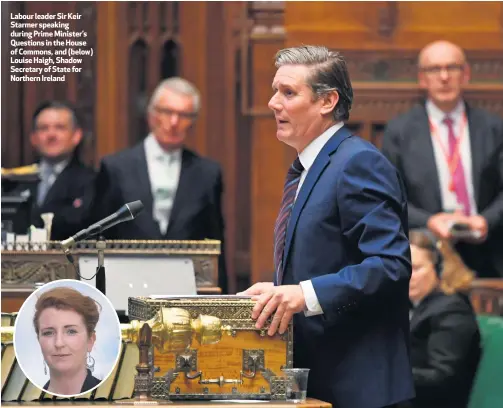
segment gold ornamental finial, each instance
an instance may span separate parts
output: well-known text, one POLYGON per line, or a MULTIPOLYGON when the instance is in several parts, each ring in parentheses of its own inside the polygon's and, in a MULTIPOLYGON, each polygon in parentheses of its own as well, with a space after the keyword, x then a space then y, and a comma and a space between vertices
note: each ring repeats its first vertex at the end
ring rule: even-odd
POLYGON ((187 310, 179 308, 167 308, 163 307, 157 312, 153 318, 145 322, 133 320, 130 324, 121 325, 123 339, 129 341, 138 342, 141 328, 146 322, 152 330, 152 344, 162 353, 179 352, 188 349, 191 345, 194 338, 200 345, 213 344, 220 342, 224 333, 230 335, 232 329, 228 326, 222 326, 220 319, 214 316, 200 315, 195 319, 191 318, 190 314, 187 310))

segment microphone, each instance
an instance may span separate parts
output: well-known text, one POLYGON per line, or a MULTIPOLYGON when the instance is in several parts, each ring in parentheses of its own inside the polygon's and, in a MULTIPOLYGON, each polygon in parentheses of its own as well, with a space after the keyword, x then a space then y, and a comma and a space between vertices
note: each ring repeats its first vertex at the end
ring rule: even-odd
POLYGON ((71 237, 60 242, 61 247, 65 252, 78 241, 85 239, 90 236, 102 233, 104 231, 120 223, 132 220, 143 210, 144 206, 140 200, 139 200, 125 204, 114 213, 98 222, 93 224, 87 228, 80 231, 71 237))

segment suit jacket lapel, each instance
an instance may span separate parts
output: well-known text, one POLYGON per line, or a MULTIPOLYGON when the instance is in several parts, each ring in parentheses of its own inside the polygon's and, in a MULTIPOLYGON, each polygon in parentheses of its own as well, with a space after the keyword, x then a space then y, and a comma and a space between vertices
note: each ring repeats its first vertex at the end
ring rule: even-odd
POLYGON ((139 194, 138 198, 141 197, 145 210, 149 216, 147 217, 142 217, 142 228, 149 232, 149 235, 153 237, 162 235, 158 224, 153 217, 153 198, 151 188, 151 184, 148 171, 148 167, 144 143, 141 143, 138 147, 138 153, 136 156, 136 165, 132 167, 137 177, 137 186, 139 194))
POLYGON ((423 202, 428 203, 433 206, 432 210, 442 208, 442 203, 438 169, 436 163, 435 155, 432 138, 430 130, 428 117, 425 106, 422 106, 416 119, 413 123, 409 134, 416 135, 414 139, 411 151, 415 152, 419 156, 418 171, 421 170, 424 174, 429 175, 428 179, 431 184, 431 188, 425 188, 422 193, 423 195, 423 202))
POLYGON ((295 201, 287 228, 285 243, 285 247, 283 255, 283 270, 285 271, 294 232, 300 215, 313 188, 323 171, 330 161, 330 154, 336 150, 342 141, 352 135, 347 128, 343 127, 335 133, 322 149, 316 158, 313 164, 309 170, 295 201))
POLYGON ((478 206, 479 198, 480 177, 483 163, 483 155, 487 150, 483 144, 487 140, 482 133, 484 132, 485 125, 481 118, 473 114, 473 112, 467 104, 466 109, 468 121, 471 153, 472 179, 476 206, 478 206))
POLYGON ((197 172, 193 172, 195 168, 194 163, 194 156, 184 148, 182 154, 182 159, 180 177, 175 196, 166 235, 170 234, 176 228, 177 219, 180 219, 180 214, 183 209, 183 203, 187 203, 190 199, 191 188, 190 186, 197 183, 197 172))

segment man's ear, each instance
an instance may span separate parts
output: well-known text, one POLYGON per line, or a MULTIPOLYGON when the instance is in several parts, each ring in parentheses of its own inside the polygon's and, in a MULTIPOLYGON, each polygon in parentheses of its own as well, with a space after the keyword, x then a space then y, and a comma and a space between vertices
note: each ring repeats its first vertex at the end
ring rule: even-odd
POLYGON ((471 78, 471 69, 469 65, 470 64, 465 64, 463 70, 463 85, 467 85, 469 82, 471 78))
POLYGON ((33 130, 30 135, 30 142, 32 146, 32 147, 37 148, 38 146, 38 138, 35 132, 33 130))
POLYGON ((79 128, 75 130, 72 137, 72 143, 74 147, 78 146, 81 141, 83 137, 83 134, 82 129, 79 128))
POLYGON ((324 114, 328 114, 333 111, 336 107, 336 106, 339 101, 339 96, 338 92, 334 90, 328 93, 322 97, 323 103, 321 109, 321 113, 324 114))
POLYGON ((427 88, 427 84, 426 77, 425 73, 420 71, 418 74, 418 84, 421 89, 426 90, 427 88))
POLYGON ((147 113, 147 122, 149 127, 149 131, 152 131, 156 126, 156 116, 152 111, 148 110, 147 113))

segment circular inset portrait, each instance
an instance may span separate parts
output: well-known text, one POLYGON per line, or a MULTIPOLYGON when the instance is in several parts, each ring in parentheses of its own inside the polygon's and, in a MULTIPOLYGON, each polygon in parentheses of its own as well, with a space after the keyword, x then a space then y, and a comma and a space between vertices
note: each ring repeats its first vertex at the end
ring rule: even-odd
POLYGON ((57 280, 42 286, 29 296, 22 306, 16 319, 14 330, 14 351, 20 367, 28 379, 36 386, 53 395, 64 397, 74 397, 92 390, 101 384, 111 373, 119 357, 121 346, 121 330, 117 314, 110 301, 96 288, 78 280, 57 280))

